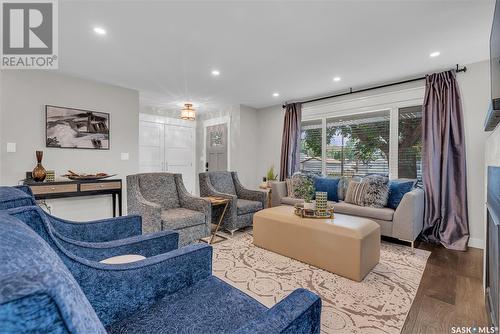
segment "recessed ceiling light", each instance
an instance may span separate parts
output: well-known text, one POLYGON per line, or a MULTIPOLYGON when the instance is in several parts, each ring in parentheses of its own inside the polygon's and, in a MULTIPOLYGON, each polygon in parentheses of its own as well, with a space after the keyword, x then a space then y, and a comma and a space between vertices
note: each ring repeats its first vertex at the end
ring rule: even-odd
POLYGON ((335 82, 337 82, 341 81, 341 77, 337 77, 339 76, 333 78, 334 83, 335 82))
POLYGON ((274 97, 279 97, 280 94, 276 92, 271 95, 274 97))
POLYGON ((94 29, 93 29, 96 34, 101 35, 106 35, 106 33, 107 33, 105 29, 100 27, 94 27, 94 29))
POLYGON ((437 51, 430 53, 429 56, 432 57, 437 57, 441 54, 440 53, 439 51, 437 51))
POLYGON ((212 70, 211 74, 214 76, 219 76, 220 75, 220 71, 218 70, 212 70))

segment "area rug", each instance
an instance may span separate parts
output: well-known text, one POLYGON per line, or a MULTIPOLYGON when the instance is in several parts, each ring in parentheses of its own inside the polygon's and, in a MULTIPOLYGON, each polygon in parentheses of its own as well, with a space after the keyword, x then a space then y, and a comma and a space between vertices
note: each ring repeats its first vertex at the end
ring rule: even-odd
POLYGON ((254 246, 251 234, 244 233, 221 243, 213 245, 214 251, 213 271, 216 276, 251 296, 268 307, 272 307, 295 289, 300 287, 308 289, 319 295, 322 300, 321 333, 400 333, 417 291, 430 252, 383 242, 381 246, 381 261, 362 282, 356 282, 303 263, 254 246))

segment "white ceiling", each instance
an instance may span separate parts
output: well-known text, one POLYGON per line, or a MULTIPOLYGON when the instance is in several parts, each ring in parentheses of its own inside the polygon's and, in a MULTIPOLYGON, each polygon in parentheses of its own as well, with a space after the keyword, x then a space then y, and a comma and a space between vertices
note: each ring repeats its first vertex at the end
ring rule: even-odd
POLYGON ((60 1, 60 71, 79 76, 139 90, 145 103, 177 108, 177 104, 188 100, 199 104, 201 109, 215 109, 223 103, 238 103, 260 108, 290 100, 323 95, 328 93, 400 79, 447 68, 457 63, 464 64, 487 59, 489 35, 494 5, 494 0, 448 1, 400 1, 183 1, 60 1), (98 36, 93 31, 93 26, 101 26, 107 30, 107 36, 98 36), (221 75, 215 79, 210 73, 212 69, 220 69, 221 75), (438 58, 430 58, 428 54, 436 50, 442 52, 438 58), (332 82, 334 76, 343 77, 340 82, 332 82), (273 97, 272 92, 280 92, 280 98, 273 97))

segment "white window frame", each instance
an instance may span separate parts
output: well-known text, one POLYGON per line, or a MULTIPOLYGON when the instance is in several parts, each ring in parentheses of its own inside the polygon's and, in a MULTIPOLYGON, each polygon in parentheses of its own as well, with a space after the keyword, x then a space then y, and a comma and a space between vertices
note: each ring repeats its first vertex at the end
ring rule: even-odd
POLYGON ((364 114, 368 115, 375 112, 386 111, 390 111, 390 131, 389 154, 389 179, 398 179, 398 163, 399 109, 401 108, 422 105, 424 100, 425 88, 424 84, 418 84, 418 86, 414 87, 382 92, 374 90, 368 95, 359 96, 353 95, 336 99, 334 98, 304 105, 302 109, 302 121, 322 120, 322 174, 326 175, 326 142, 326 122, 327 118, 336 117, 345 117, 364 114))

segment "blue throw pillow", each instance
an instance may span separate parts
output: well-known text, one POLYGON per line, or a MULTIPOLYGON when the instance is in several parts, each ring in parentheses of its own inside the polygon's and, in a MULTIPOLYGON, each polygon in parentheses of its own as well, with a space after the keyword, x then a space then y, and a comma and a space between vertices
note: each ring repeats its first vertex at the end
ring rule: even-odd
POLYGON ((338 186, 340 179, 341 178, 316 177, 314 180, 314 184, 315 192, 327 192, 327 198, 329 201, 333 201, 338 202, 338 186))
POLYGON ((396 209, 400 203, 404 195, 408 192, 412 190, 416 182, 412 180, 391 180, 389 183, 389 195, 387 205, 388 208, 396 209))

